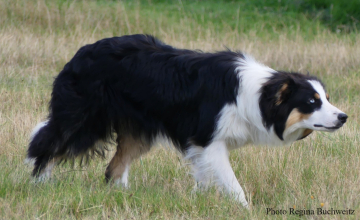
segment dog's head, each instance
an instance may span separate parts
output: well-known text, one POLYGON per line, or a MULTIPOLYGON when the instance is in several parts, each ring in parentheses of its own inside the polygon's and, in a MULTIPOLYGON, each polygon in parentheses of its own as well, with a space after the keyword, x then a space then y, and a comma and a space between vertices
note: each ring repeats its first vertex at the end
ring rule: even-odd
POLYGON ((297 139, 301 139, 307 136, 314 130, 333 132, 343 126, 346 121, 348 116, 329 102, 329 96, 326 92, 324 85, 316 78, 311 76, 295 73, 277 72, 263 85, 260 98, 260 109, 262 114, 264 125, 268 128, 274 125, 274 130, 278 137, 282 140, 288 135, 302 128, 303 132, 297 139))

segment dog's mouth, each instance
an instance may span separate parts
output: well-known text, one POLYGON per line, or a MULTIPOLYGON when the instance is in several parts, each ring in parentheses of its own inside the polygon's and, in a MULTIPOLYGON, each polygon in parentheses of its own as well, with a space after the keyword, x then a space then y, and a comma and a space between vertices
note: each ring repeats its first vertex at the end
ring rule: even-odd
POLYGON ((343 124, 331 127, 327 127, 319 124, 314 124, 314 127, 320 128, 324 128, 328 130, 335 130, 340 128, 340 126, 341 128, 343 124))

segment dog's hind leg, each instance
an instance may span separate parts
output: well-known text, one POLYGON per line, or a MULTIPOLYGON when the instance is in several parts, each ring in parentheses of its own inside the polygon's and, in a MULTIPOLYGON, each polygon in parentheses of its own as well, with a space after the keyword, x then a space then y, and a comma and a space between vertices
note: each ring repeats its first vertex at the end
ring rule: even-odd
POLYGON ((122 136, 117 138, 117 150, 114 156, 110 162, 107 168, 105 174, 106 182, 113 181, 116 185, 120 185, 124 187, 128 187, 128 175, 131 163, 131 162, 150 150, 150 145, 143 143, 140 139, 136 139, 129 135, 127 136, 122 136))
POLYGON ((211 179, 210 172, 208 165, 202 158, 203 157, 204 149, 203 147, 193 146, 187 150, 185 158, 186 159, 190 160, 190 161, 192 165, 192 173, 194 177, 195 181, 194 191, 199 190, 207 190, 211 183, 211 179))
MULTIPOLYGON (((234 197, 238 201, 245 207, 248 208, 248 203, 246 200, 244 192, 237 179, 230 164, 229 159, 229 153, 225 141, 215 141, 208 146, 204 149, 197 155, 195 165, 197 165, 196 168, 198 168, 197 173, 194 173, 195 179, 201 179, 205 180, 205 185, 209 184, 209 181, 214 181, 218 186, 226 191, 229 195, 234 197)), ((191 152, 191 150, 187 152, 191 152)))

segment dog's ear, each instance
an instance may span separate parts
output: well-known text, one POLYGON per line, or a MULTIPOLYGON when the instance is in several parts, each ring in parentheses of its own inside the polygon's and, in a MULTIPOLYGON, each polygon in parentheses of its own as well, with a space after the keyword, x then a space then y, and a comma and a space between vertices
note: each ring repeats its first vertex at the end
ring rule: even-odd
POLYGON ((283 103, 287 101, 296 91, 298 88, 295 78, 297 76, 293 76, 293 74, 285 72, 280 72, 280 70, 277 74, 272 77, 268 79, 268 81, 264 83, 262 88, 260 92, 261 92, 261 98, 260 96, 261 101, 261 105, 264 111, 268 111, 268 109, 273 109, 273 107, 279 106, 283 103))
POLYGON ((278 89, 275 95, 275 105, 278 106, 282 103, 289 99, 296 89, 297 87, 295 81, 292 77, 288 75, 278 86, 278 89))

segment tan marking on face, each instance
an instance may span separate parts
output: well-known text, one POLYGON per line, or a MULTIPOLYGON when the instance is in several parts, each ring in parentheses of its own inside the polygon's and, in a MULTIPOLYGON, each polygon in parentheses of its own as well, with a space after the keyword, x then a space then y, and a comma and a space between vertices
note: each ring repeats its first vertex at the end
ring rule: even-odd
POLYGON ((288 85, 289 84, 283 84, 283 85, 280 89, 276 94, 276 103, 274 104, 279 105, 281 104, 283 100, 281 98, 283 92, 287 89, 288 85))
POLYGON ((126 167, 130 165, 133 160, 136 159, 142 155, 150 150, 150 146, 143 144, 140 140, 134 139, 134 138, 130 136, 125 136, 127 137, 118 138, 117 140, 118 144, 116 153, 115 154, 109 164, 106 170, 106 174, 108 174, 110 178, 114 180, 122 177, 122 176, 125 171, 126 167))
POLYGON ((305 119, 307 119, 312 115, 310 114, 304 114, 300 112, 299 111, 296 107, 295 109, 293 109, 288 117, 288 120, 287 118, 285 129, 286 129, 299 122, 305 119))
POLYGON ((314 96, 316 99, 320 99, 320 95, 317 93, 315 93, 314 96))
POLYGON ((326 93, 326 99, 329 100, 329 95, 330 94, 326 93))

